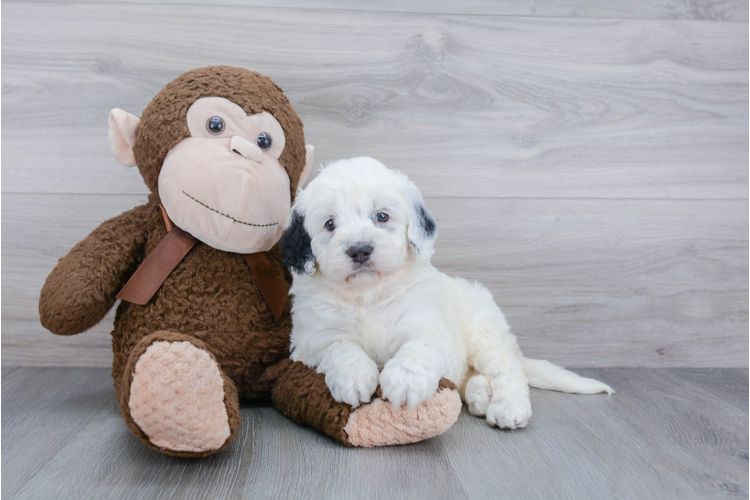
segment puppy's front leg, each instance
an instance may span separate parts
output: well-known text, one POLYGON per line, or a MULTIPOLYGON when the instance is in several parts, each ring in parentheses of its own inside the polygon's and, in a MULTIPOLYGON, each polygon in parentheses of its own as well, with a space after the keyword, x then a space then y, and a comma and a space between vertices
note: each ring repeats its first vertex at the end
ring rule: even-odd
POLYGON ((404 343, 393 358, 386 363, 380 375, 380 384, 384 398, 391 402, 394 406, 399 407, 405 403, 412 409, 421 403, 429 399, 437 390, 439 381, 446 371, 444 357, 440 349, 429 340, 420 338, 410 340, 404 343))
POLYGON ((325 374, 325 381, 335 401, 346 403, 356 408, 363 402, 369 402, 378 385, 379 370, 377 364, 367 356, 360 346, 350 341, 338 341, 329 345, 324 352, 320 363, 317 368, 319 373, 325 374))

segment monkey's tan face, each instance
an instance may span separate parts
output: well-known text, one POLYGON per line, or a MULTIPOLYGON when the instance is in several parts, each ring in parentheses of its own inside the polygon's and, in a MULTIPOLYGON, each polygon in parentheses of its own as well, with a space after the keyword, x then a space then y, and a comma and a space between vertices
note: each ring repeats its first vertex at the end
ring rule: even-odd
POLYGON ((164 162, 158 180, 159 195, 169 217, 176 225, 210 246, 225 251, 241 253, 252 253, 270 250, 279 239, 290 209, 290 179, 278 160, 285 146, 285 139, 282 127, 272 115, 266 112, 248 116, 241 107, 227 99, 218 97, 206 97, 196 101, 188 110, 187 123, 191 135, 171 149, 164 162))

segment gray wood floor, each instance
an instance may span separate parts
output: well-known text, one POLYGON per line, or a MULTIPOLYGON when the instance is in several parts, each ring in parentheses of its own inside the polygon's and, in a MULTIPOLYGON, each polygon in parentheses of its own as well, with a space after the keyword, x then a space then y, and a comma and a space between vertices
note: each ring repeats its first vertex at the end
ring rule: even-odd
POLYGON ((175 459, 147 449, 128 432, 115 402, 108 370, 99 368, 2 368, 2 464, 3 498, 12 499, 283 498, 402 498, 451 499, 545 498, 595 499, 748 498, 748 369, 618 369, 580 370, 584 374, 600 378, 617 389, 613 396, 579 396, 532 390, 534 414, 529 428, 506 433, 489 427, 484 421, 464 413, 455 426, 443 436, 414 445, 376 449, 347 449, 309 429, 299 427, 268 407, 242 407, 242 430, 232 446, 220 454, 204 460, 175 459))

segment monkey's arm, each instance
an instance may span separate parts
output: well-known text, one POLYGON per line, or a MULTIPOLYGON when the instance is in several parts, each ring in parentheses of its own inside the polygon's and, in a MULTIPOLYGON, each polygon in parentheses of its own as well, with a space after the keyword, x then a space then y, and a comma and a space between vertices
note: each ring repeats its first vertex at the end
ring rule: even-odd
POLYGON ((142 259, 150 207, 140 206, 103 223, 62 258, 47 279, 41 291, 39 305, 41 324, 53 333, 60 335, 71 335, 83 332, 97 324, 114 304, 116 295, 135 270, 142 259))

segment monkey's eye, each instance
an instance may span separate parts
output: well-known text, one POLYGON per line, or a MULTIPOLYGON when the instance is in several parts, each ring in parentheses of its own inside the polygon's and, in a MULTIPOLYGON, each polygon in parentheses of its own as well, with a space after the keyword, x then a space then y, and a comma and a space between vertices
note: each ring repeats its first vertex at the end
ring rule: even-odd
POLYGON ((225 124, 223 119, 219 116, 215 116, 210 118, 207 122, 206 126, 209 133, 213 135, 219 135, 223 132, 225 128, 225 124))
POLYGON ((256 141, 257 146, 264 150, 268 150, 271 146, 272 142, 271 138, 267 133, 263 132, 258 135, 256 141))
POLYGON ((335 228, 335 224, 333 220, 334 219, 329 219, 325 224, 326 229, 330 230, 328 231, 333 231, 335 228))
POLYGON ((384 222, 388 221, 389 217, 389 215, 385 213, 378 213, 376 216, 376 220, 379 222, 384 222))

